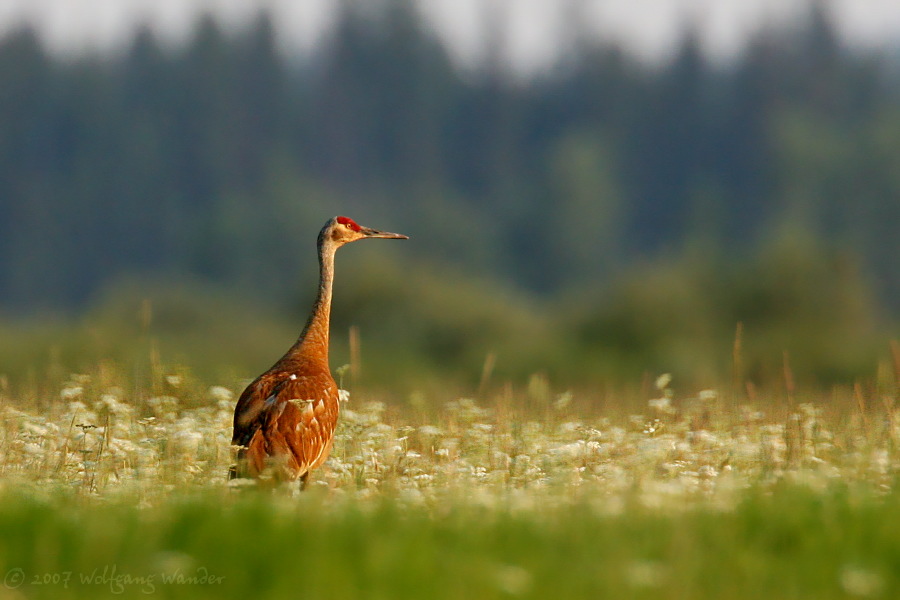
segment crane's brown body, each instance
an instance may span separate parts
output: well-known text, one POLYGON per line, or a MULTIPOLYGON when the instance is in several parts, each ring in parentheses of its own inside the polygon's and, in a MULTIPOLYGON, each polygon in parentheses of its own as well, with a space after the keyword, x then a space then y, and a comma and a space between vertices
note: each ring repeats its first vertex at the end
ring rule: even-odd
POLYGON ((274 367, 258 378, 243 393, 237 405, 232 443, 239 447, 237 475, 255 477, 270 469, 276 479, 305 479, 308 473, 320 465, 328 457, 339 414, 338 388, 328 370, 319 365, 289 360, 274 367))
POLYGON ((339 414, 339 390, 330 372, 328 360, 329 326, 335 250, 343 244, 366 238, 406 239, 406 236, 361 227, 347 217, 336 217, 328 222, 319 234, 318 247, 320 270, 319 290, 311 315, 299 339, 275 365, 258 377, 244 390, 235 408, 232 444, 238 448, 238 463, 231 471, 231 477, 257 477, 268 472, 275 480, 306 480, 310 472, 325 461, 330 451, 339 414))

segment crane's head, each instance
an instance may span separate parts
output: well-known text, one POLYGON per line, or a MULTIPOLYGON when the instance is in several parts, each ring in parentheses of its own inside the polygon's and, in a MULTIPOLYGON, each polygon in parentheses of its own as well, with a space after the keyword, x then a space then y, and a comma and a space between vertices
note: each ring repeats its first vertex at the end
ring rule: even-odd
POLYGON ((331 219, 326 223, 319 236, 319 244, 331 243, 336 247, 358 240, 369 238, 396 239, 408 239, 408 236, 399 234, 381 231, 366 227, 361 226, 352 219, 344 216, 338 216, 331 219))

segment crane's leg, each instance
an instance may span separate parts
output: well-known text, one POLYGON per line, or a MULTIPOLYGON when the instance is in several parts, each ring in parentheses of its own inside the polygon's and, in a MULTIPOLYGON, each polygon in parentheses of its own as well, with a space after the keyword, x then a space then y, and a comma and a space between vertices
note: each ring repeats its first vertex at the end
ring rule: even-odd
POLYGON ((301 476, 300 475, 299 481, 300 481, 299 485, 299 489, 300 491, 304 491, 306 489, 307 485, 307 481, 309 476, 309 472, 308 471, 301 476))

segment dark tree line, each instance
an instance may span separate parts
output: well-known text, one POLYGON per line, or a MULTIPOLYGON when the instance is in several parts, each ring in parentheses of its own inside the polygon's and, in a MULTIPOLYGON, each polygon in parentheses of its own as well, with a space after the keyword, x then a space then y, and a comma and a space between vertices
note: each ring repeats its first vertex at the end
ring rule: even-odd
POLYGON ((298 251, 326 217, 340 212, 414 236, 419 256, 495 275, 528 290, 553 291, 607 280, 634 263, 677 253, 697 242, 726 257, 754 253, 787 222, 861 258, 894 308, 900 301, 900 93, 887 58, 850 52, 841 46, 824 10, 813 14, 804 28, 790 35, 765 32, 731 65, 710 64, 689 33, 675 56, 663 66, 642 65, 617 46, 581 36, 558 66, 524 81, 509 76, 499 64, 468 72, 452 62, 443 44, 406 2, 395 2, 376 19, 346 8, 330 38, 309 57, 285 57, 277 51, 275 26, 265 14, 243 33, 227 36, 211 18, 200 21, 186 47, 163 47, 149 30, 139 31, 124 55, 66 59, 50 55, 27 28, 0 39, 0 303, 9 310, 78 306, 107 281, 129 272, 177 275, 264 289, 273 298, 288 293, 298 251))

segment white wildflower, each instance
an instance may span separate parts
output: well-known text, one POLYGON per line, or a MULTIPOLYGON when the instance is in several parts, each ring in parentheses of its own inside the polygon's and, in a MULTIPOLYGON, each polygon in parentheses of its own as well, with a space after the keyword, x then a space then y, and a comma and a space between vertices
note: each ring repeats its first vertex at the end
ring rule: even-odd
POLYGON ((443 435, 442 429, 431 425, 423 425, 418 428, 419 433, 424 436, 435 436, 435 437, 443 435))
POLYGON ((702 479, 711 479, 715 478, 719 474, 716 468, 710 465, 704 465, 699 468, 698 472, 698 476, 702 479))
POLYGON ((76 399, 81 397, 84 391, 83 387, 79 385, 71 385, 63 388, 60 392, 60 396, 61 400, 66 401, 72 401, 76 399))
POLYGON ((670 384, 672 380, 672 374, 666 373, 659 376, 656 380, 655 385, 657 389, 661 390, 665 390, 670 384))
POLYGON ((652 399, 648 401, 648 406, 653 409, 661 413, 667 414, 671 414, 675 412, 675 411, 671 404, 671 400, 667 397, 661 397, 663 398, 652 399))
POLYGON ((41 424, 36 423, 29 421, 27 421, 22 424, 22 432, 32 436, 43 437, 47 435, 48 431, 47 427, 41 424))
POLYGON ((196 453, 203 438, 201 432, 183 429, 176 432, 172 437, 172 439, 180 452, 193 454, 196 453))
POLYGON ((585 452, 585 442, 580 440, 575 442, 551 449, 552 452, 564 458, 576 459, 582 457, 585 452))
POLYGON ((566 392, 559 395, 554 403, 554 408, 557 410, 564 410, 570 405, 574 395, 570 392, 566 392))
POLYGON ((43 456, 44 450, 39 443, 30 442, 25 444, 22 448, 23 452, 30 455, 37 457, 38 456, 43 456))
POLYGON ((221 406, 222 403, 226 403, 230 405, 234 398, 234 393, 229 389, 223 386, 215 385, 209 388, 208 393, 211 399, 221 406))
POLYGON ((714 389, 707 389, 699 392, 698 397, 702 402, 711 402, 715 401, 718 397, 718 392, 714 389))

